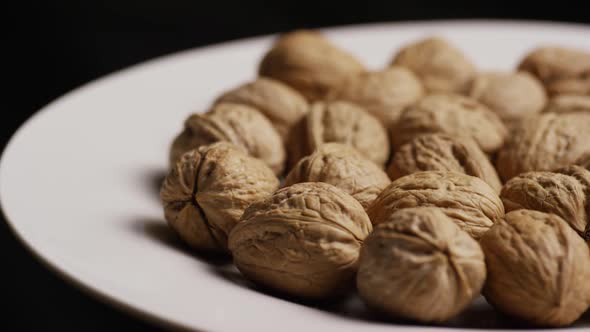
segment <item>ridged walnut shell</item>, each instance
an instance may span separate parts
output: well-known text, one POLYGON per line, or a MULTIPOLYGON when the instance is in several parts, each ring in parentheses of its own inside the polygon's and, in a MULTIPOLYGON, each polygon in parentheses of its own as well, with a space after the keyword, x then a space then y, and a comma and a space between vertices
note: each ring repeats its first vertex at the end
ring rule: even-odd
POLYGON ((483 293, 489 303, 502 312, 540 326, 560 326, 569 325, 588 309, 590 302, 590 254, 588 245, 558 216, 530 210, 518 210, 506 214, 505 221, 498 222, 481 238, 480 243, 484 252, 488 271, 487 278, 483 293))
POLYGON ((451 94, 434 94, 425 97, 416 104, 411 106, 402 113, 397 124, 392 130, 392 143, 396 149, 420 135, 438 133, 442 133, 454 136, 464 136, 471 137, 485 153, 492 153, 499 149, 503 144, 508 132, 505 126, 497 115, 485 106, 474 100, 463 96, 451 94))
POLYGON ((231 233, 229 239, 229 247, 233 255, 236 266, 247 278, 261 285, 296 297, 318 299, 337 295, 351 287, 358 265, 359 252, 363 241, 373 228, 360 203, 340 189, 325 183, 299 183, 279 190, 272 197, 252 204, 245 212, 238 224, 231 233))
POLYGON ((443 322, 461 312, 480 292, 486 277, 486 269, 483 252, 478 243, 459 227, 439 209, 422 207, 400 210, 390 214, 386 221, 378 225, 365 241, 361 251, 357 285, 361 298, 371 307, 390 315, 425 322, 443 322))
POLYGON ((563 218, 571 227, 588 241, 590 241, 590 171, 578 166, 570 166, 553 172, 533 172, 525 173, 513 178, 506 183, 501 193, 501 198, 507 211, 522 209, 528 209, 555 214, 563 218))
POLYGON ((286 141, 290 129, 307 113, 309 106, 306 100, 300 93, 279 81, 268 78, 261 77, 252 82, 244 84, 236 88, 226 92, 216 100, 216 103, 228 103, 243 104, 255 108, 265 115, 273 125, 281 137, 286 141))
POLYGON ((550 99, 548 104, 544 110, 544 112, 564 113, 579 112, 590 112, 590 96, 574 95, 559 95, 550 99))
POLYGON ((388 174, 392 180, 411 174, 423 171, 453 171, 477 177, 483 180, 493 188, 496 192, 500 192, 502 185, 494 168, 487 156, 477 145, 472 139, 465 137, 455 137, 442 134, 430 134, 419 136, 403 145, 396 151, 388 169, 388 174))
POLYGON ((196 249, 219 251, 227 251, 227 236, 249 204, 269 196, 279 187, 279 181, 271 170, 261 161, 249 156, 237 147, 228 142, 219 142, 184 153, 164 180, 160 193, 166 219, 169 224, 187 244, 196 249))
POLYGON ((578 159, 575 163, 577 165, 584 167, 588 170, 590 170, 590 152, 586 154, 585 154, 578 159))
POLYGON ((317 32, 309 31, 294 31, 281 36, 275 43, 271 50, 267 52, 259 66, 259 75, 279 80, 289 85, 300 92, 310 101, 323 99, 330 90, 349 78, 365 71, 365 67, 352 55, 336 46, 317 32))
POLYGON ((586 95, 590 95, 590 52, 586 52, 581 50, 556 47, 542 47, 534 50, 527 54, 518 67, 521 70, 527 71, 538 77, 542 81, 550 95, 565 94, 586 95))
POLYGON ((435 37, 423 40, 406 46, 401 49, 394 58, 391 65, 405 66, 414 72, 421 79, 424 86, 428 92, 449 92, 464 93, 467 89, 475 74, 475 67, 460 50, 455 47, 442 38, 435 37))
POLYGON ((384 189, 370 207, 367 212, 374 225, 385 222, 394 211, 414 207, 437 207, 450 218, 460 227, 475 239, 479 239, 497 220, 504 216, 504 207, 497 193, 487 184, 480 179, 462 173, 434 171, 428 171, 413 174, 400 178, 384 189))
POLYGON ((547 97, 543 86, 540 81, 527 72, 522 71, 513 73, 505 72, 490 72, 478 74, 472 84, 468 94, 472 98, 479 101, 493 111, 507 124, 527 116, 539 113, 543 110, 547 102, 547 97))
POLYGON ((285 166, 286 153, 281 138, 268 119, 254 108, 244 105, 228 103, 222 103, 214 106, 211 111, 203 114, 193 114, 184 122, 184 130, 177 136, 172 145, 170 153, 170 164, 174 165, 179 158, 184 152, 219 141, 225 141, 230 142, 242 148, 252 156, 262 160, 277 174, 281 174, 285 166))
POLYGON ((312 105, 309 112, 292 131, 287 146, 289 153, 289 164, 292 166, 302 158, 312 153, 323 144, 332 142, 350 145, 370 160, 382 167, 389 158, 390 148, 387 132, 383 126, 377 119, 355 104, 339 101, 317 102, 312 105))
POLYGON ((299 161, 286 177, 285 186, 290 186, 296 183, 305 182, 322 182, 331 184, 343 190, 355 198, 366 209, 384 188, 388 186, 391 182, 385 172, 374 163, 364 157, 352 147, 337 143, 328 143, 319 147, 315 152, 299 161))
POLYGON ((351 78, 335 89, 330 92, 328 99, 349 101, 361 106, 378 119, 388 128, 395 124, 401 113, 406 107, 418 101, 424 94, 424 90, 420 81, 413 72, 404 67, 397 66, 393 66, 385 70, 373 72, 365 72, 351 78))
POLYGON ((501 178, 506 181, 522 173, 532 171, 549 171, 572 164, 583 155, 590 152, 590 112, 576 112, 562 114, 546 113, 524 119, 514 128, 510 138, 499 153, 496 163, 496 168, 501 178))

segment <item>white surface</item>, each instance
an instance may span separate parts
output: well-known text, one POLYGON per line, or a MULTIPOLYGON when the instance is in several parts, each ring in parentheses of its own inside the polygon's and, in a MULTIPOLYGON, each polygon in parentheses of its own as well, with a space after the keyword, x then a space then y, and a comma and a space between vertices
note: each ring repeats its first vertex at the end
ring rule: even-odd
MULTIPOLYGON (((180 328, 219 331, 364 331, 424 330, 422 326, 407 326, 368 319, 362 305, 355 298, 338 307, 317 309, 267 295, 252 289, 232 268, 197 257, 178 247, 164 224, 157 192, 160 178, 166 167, 168 145, 189 112, 205 110, 212 99, 224 90, 255 77, 257 62, 270 44, 270 37, 236 42, 185 52, 151 61, 111 75, 77 89, 47 106, 26 122, 13 137, 3 154, 0 166, 0 201, 6 217, 16 233, 38 257, 65 278, 107 301, 149 319, 180 328)), ((329 29, 324 32, 336 43, 358 55, 369 67, 382 68, 400 45, 432 34, 444 36, 461 47, 481 69, 511 69, 528 49, 543 44, 555 44, 590 49, 590 28, 585 26, 483 21, 402 24, 385 24, 329 29)), ((501 319, 481 300, 466 313, 450 326, 501 328, 512 325, 501 319)), ((589 328, 590 320, 588 312, 578 329, 589 328)))

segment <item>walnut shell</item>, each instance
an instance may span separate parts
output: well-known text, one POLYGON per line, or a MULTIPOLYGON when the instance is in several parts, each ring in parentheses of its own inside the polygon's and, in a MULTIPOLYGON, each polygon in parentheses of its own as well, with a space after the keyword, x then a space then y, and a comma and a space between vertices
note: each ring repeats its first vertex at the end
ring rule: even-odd
POLYGON ((260 160, 249 156, 233 144, 225 142, 220 142, 184 153, 164 180, 160 193, 166 220, 185 242, 194 248, 217 251, 227 250, 227 236, 239 219, 247 206, 251 203, 269 196, 278 188, 279 182, 273 172, 260 160))
POLYGON ((284 141, 287 139, 290 129, 307 113, 309 106, 306 100, 300 93, 279 81, 268 78, 261 77, 252 82, 244 84, 225 93, 217 99, 215 103, 234 103, 247 105, 257 109, 268 118, 284 141))
POLYGON ((357 151, 352 147, 338 143, 328 143, 319 147, 315 152, 308 156, 301 159, 288 175, 285 181, 285 186, 290 186, 296 183, 305 182, 323 182, 331 184, 343 190, 355 198, 366 209, 383 189, 391 183, 386 173, 374 163, 366 159, 357 151))
POLYGON ((458 95, 448 94, 434 94, 425 97, 416 104, 411 106, 402 113, 397 124, 392 130, 392 144, 396 149, 418 136, 431 133, 442 133, 454 136, 467 136, 473 138, 482 150, 487 153, 493 153, 501 147, 508 133, 506 128, 498 116, 483 105, 472 99, 458 95))
POLYGON ((493 111, 506 123, 510 123, 523 117, 541 112, 547 102, 547 98, 543 85, 533 76, 530 73, 521 71, 513 73, 496 72, 480 73, 475 79, 472 84, 468 95, 488 107, 493 111))
POLYGON ((390 150, 387 132, 380 122, 362 108, 354 104, 340 101, 318 102, 312 104, 309 112, 292 131, 287 146, 289 153, 289 165, 293 165, 303 157, 313 153, 321 144, 332 142, 345 144, 353 147, 367 158, 380 166, 384 165, 389 158, 390 150))
POLYGON ((552 172, 533 172, 525 173, 513 178, 506 183, 501 193, 501 198, 507 211, 522 209, 527 209, 556 214, 564 219, 578 233, 590 241, 590 171, 578 166, 571 166, 552 172))
POLYGON ((285 149, 279 135, 267 118, 255 109, 245 105, 226 103, 214 105, 211 111, 203 114, 193 114, 184 122, 184 130, 173 142, 170 153, 170 164, 174 164, 184 152, 219 141, 225 141, 230 142, 244 149, 252 156, 262 160, 277 174, 281 174, 284 169, 286 156, 285 149))
POLYGON ((370 207, 367 212, 373 224, 378 224, 387 220, 388 216, 396 210, 415 207, 437 207, 450 218, 460 227, 474 238, 479 239, 494 223, 498 219, 504 216, 504 208, 500 199, 494 190, 487 184, 480 179, 462 173, 443 171, 428 171, 413 174, 400 178, 384 189, 370 207))
POLYGON ((443 134, 430 134, 419 136, 403 145, 396 151, 388 169, 388 173, 391 179, 395 180, 401 177, 418 172, 425 171, 453 171, 477 177, 483 180, 493 188, 496 192, 500 192, 502 185, 496 171, 488 158, 472 139, 465 137, 454 137, 443 134))
POLYGON ((377 118, 388 128, 395 124, 401 113, 406 107, 418 101, 424 95, 424 90, 420 81, 411 71, 404 67, 393 66, 382 71, 362 73, 349 79, 329 93, 328 99, 350 101, 363 107, 370 113, 377 118))
POLYGON ((590 152, 589 152, 580 157, 575 163, 575 165, 578 165, 584 167, 588 170, 590 170, 590 152))
POLYGON ((392 65, 404 66, 408 68, 421 78, 424 86, 428 92, 453 92, 462 93, 466 91, 470 82, 474 78, 475 72, 475 67, 460 50, 455 47, 442 38, 435 37, 423 40, 406 46, 401 49, 394 58, 392 65))
POLYGON ((544 112, 564 113, 579 112, 590 112, 590 96, 572 95, 559 95, 550 99, 548 104, 544 110, 544 112))
POLYGON ((588 245, 558 216, 530 210, 518 210, 506 214, 505 221, 499 221, 482 237, 480 244, 484 252, 488 271, 487 279, 483 293, 487 300, 497 309, 505 313, 538 325, 551 326, 563 326, 573 322, 590 306, 590 254, 588 245))
POLYGON ((563 114, 547 113, 527 118, 519 123, 514 129, 510 138, 500 152, 496 164, 496 168, 502 179, 506 181, 519 174, 531 171, 548 171, 573 164, 579 158, 590 150, 590 112, 577 112, 563 114))
POLYGON ((249 279, 266 287, 302 298, 324 298, 338 294, 350 287, 357 269, 358 256, 362 242, 372 229, 371 223, 360 203, 340 189, 325 183, 299 183, 279 190, 272 197, 252 204, 244 213, 240 222, 231 233, 229 239, 229 247, 234 257, 234 261, 239 270, 249 279))
POLYGON ((316 100, 323 99, 329 90, 351 77, 365 71, 365 67, 352 55, 334 45, 320 34, 312 31, 294 31, 281 36, 275 43, 271 50, 267 52, 259 66, 259 75, 269 77, 282 81, 299 91, 309 100, 316 100))
POLYGON ((521 70, 527 71, 538 77, 544 84, 550 95, 565 94, 590 95, 590 53, 575 49, 562 48, 558 47, 542 47, 534 50, 527 54, 518 67, 521 70))
POLYGON ((426 322, 442 322, 458 314, 478 295, 485 281, 486 271, 483 252, 478 243, 459 227, 439 209, 435 208, 420 207, 400 210, 390 214, 386 222, 380 223, 366 239, 361 251, 357 281, 357 287, 362 298, 369 306, 390 315, 426 322))

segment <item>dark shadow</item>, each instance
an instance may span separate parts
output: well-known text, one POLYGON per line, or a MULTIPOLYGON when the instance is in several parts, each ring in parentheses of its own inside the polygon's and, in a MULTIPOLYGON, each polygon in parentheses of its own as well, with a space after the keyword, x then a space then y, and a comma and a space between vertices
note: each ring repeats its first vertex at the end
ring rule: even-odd
POLYGON ((158 201, 160 201, 160 192, 161 186, 167 174, 167 169, 155 169, 146 172, 143 176, 148 189, 158 201))

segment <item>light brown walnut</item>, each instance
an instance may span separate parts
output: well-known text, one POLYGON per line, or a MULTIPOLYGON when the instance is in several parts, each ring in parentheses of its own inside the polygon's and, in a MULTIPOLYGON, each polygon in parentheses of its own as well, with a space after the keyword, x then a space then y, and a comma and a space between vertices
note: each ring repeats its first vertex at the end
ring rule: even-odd
POLYGON ((227 251, 227 236, 249 204, 269 196, 279 187, 279 181, 271 170, 261 161, 249 156, 233 144, 225 142, 219 142, 184 153, 163 182, 160 193, 166 219, 169 224, 187 244, 196 249, 219 251, 227 251))
POLYGON ((437 207, 450 218, 460 227, 477 240, 499 219, 504 216, 504 207, 497 193, 481 179, 461 173, 444 171, 428 171, 408 175, 398 179, 382 191, 369 208, 367 212, 374 225, 385 222, 390 214, 397 210, 415 207, 437 207))
POLYGON ((401 177, 418 172, 425 171, 451 171, 463 173, 480 178, 490 185, 496 192, 500 192, 502 185, 496 171, 488 158, 473 140, 467 137, 455 137, 442 134, 427 134, 415 138, 403 145, 396 151, 388 169, 388 173, 391 179, 395 180, 401 177))
POLYGON ((392 130, 391 136, 393 145, 396 149, 418 136, 426 134, 441 133, 453 136, 466 136, 472 138, 485 153, 492 153, 499 149, 503 144, 508 132, 505 126, 497 115, 485 106, 474 100, 463 96, 451 94, 434 94, 425 97, 402 113, 397 124, 392 130))
POLYGON ((270 77, 284 82, 302 93, 308 100, 313 101, 323 99, 329 90, 351 77, 365 71, 365 67, 352 55, 336 46, 317 32, 301 30, 288 33, 282 36, 277 40, 272 48, 264 57, 259 67, 259 75, 270 77))
POLYGON ((466 57, 461 51, 442 38, 433 37, 405 46, 397 53, 392 62, 392 65, 404 66, 410 69, 421 79, 425 88, 429 92, 449 92, 464 93, 475 74, 475 67, 466 57))
POLYGON ((496 163, 496 168, 501 178, 506 181, 522 173, 532 171, 549 171, 572 164, 583 155, 590 152, 590 112, 559 113, 544 113, 540 115, 527 118, 522 121, 514 128, 510 138, 499 153, 496 163))
POLYGON ((363 241, 373 228, 360 203, 340 189, 325 183, 307 183, 295 184, 279 190, 271 197, 253 204, 245 211, 240 221, 230 234, 229 247, 233 255, 236 266, 247 278, 258 284, 296 297, 318 299, 337 295, 351 288, 357 270, 359 252, 363 241))
POLYGON ((584 167, 588 170, 590 170, 590 152, 581 156, 575 163, 577 165, 584 167))
POLYGON ((564 113, 579 112, 590 112, 590 95, 586 96, 578 95, 557 95, 549 100, 548 104, 544 110, 544 112, 564 113))
POLYGON ((361 251, 357 284, 360 296, 369 306, 390 315, 425 322, 443 322, 461 312, 480 292, 486 278, 486 269, 483 252, 478 243, 459 227, 439 209, 435 208, 420 207, 400 210, 391 213, 386 220, 378 225, 365 241, 361 251))
POLYGON ((177 136, 172 145, 170 153, 170 164, 174 165, 181 155, 185 152, 198 147, 220 141, 230 142, 242 148, 252 156, 262 160, 277 174, 281 174, 285 166, 286 153, 281 138, 268 119, 254 108, 244 105, 229 103, 221 103, 216 105, 208 112, 203 114, 199 113, 189 116, 184 124, 184 130, 177 136))
POLYGON ((323 182, 331 184, 343 190, 354 197, 366 209, 383 189, 391 183, 386 173, 374 163, 367 159, 352 147, 338 143, 326 143, 318 148, 315 152, 308 156, 303 158, 295 165, 286 178, 285 182, 285 186, 290 186, 296 183, 305 182, 323 182))
POLYGON ((590 304, 590 256, 589 247, 568 225, 560 216, 529 210, 518 210, 506 214, 505 221, 498 222, 484 235, 480 241, 485 257, 488 273, 483 293, 489 303, 502 312, 540 326, 563 326, 571 324, 587 310, 590 304))
POLYGON ((268 78, 261 77, 252 82, 244 84, 226 92, 217 99, 215 103, 234 103, 247 105, 257 109, 267 117, 285 141, 291 128, 307 113, 309 106, 306 100, 300 93, 279 81, 268 78))

